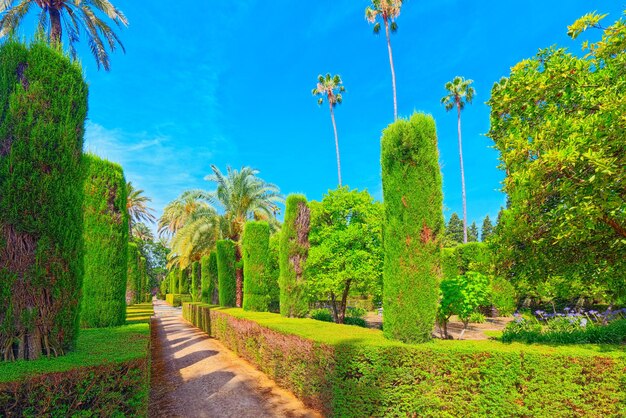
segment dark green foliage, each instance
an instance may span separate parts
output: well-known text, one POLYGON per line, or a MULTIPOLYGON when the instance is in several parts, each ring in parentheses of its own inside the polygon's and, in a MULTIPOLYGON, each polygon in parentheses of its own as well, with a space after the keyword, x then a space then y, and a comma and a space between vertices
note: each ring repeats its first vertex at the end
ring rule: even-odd
POLYGON ((491 305, 496 309, 499 316, 507 316, 513 314, 517 307, 517 298, 516 291, 512 284, 505 279, 499 277, 495 277, 491 279, 489 292, 490 296, 491 305))
POLYGON ((85 198, 84 203, 84 275, 81 311, 81 326, 85 328, 118 326, 125 324, 126 306, 126 287, 128 271, 128 215, 126 207, 126 183, 121 166, 101 159, 95 156, 85 155, 83 161, 85 198))
POLYGON ((128 245, 128 256, 127 261, 128 265, 127 270, 127 294, 126 299, 127 303, 131 304, 142 303, 142 296, 141 296, 143 287, 142 282, 143 277, 142 276, 140 266, 140 256, 138 247, 135 243, 131 242, 128 245))
POLYGON ((28 47, 13 40, 6 40, 0 49, 0 360, 35 359, 43 354, 62 355, 73 348, 78 334, 80 299, 83 277, 83 238, 82 213, 83 195, 81 162, 85 119, 87 110, 87 88, 79 65, 71 62, 59 49, 52 49, 40 41, 28 47))
POLYGON ((308 255, 309 246, 310 210, 308 206, 306 196, 294 194, 287 196, 284 222, 281 232, 279 248, 279 261, 280 311, 281 315, 291 317, 304 317, 308 311, 308 302, 306 296, 306 284, 304 274, 305 265, 308 255))
POLYGON ((434 323, 438 300, 438 287, 441 264, 441 242, 444 231, 442 182, 438 156, 435 122, 431 116, 417 113, 408 120, 399 120, 384 130, 382 141, 382 176, 385 207, 383 288, 384 326, 385 336, 407 342, 422 342, 430 339, 434 323))
POLYGON ((494 231, 494 227, 490 219, 489 215, 486 215, 484 219, 482 224, 481 235, 481 241, 484 242, 488 241, 491 236, 493 235, 494 231))
POLYGON ((193 262, 191 266, 191 286, 190 293, 194 302, 199 302, 201 295, 201 279, 200 262, 193 262))
POLYGON ((453 248, 444 248, 442 255, 442 270, 445 278, 454 279, 457 275, 462 275, 469 271, 475 271, 487 275, 491 273, 492 254, 489 248, 486 244, 475 242, 465 244, 461 244, 453 248))
POLYGON ((626 343, 626 319, 617 320, 609 323, 608 325, 600 325, 589 323, 584 327, 572 327, 569 323, 567 318, 557 318, 553 320, 567 323, 569 329, 550 329, 550 327, 543 328, 535 321, 530 321, 522 318, 519 318, 508 324, 503 333, 501 339, 505 342, 510 342, 517 341, 526 343, 561 344, 622 344, 626 343))
POLYGON ((218 272, 217 255, 216 251, 212 251, 209 257, 208 275, 209 279, 208 298, 209 296, 207 303, 218 305, 219 301, 219 279, 218 272))
POLYGON ((235 306, 236 300, 235 252, 235 243, 230 240, 220 240, 216 243, 218 278, 218 283, 219 305, 221 306, 230 307, 235 306))
POLYGON ((168 294, 179 294, 180 278, 179 268, 174 268, 168 272, 169 282, 169 287, 168 294))
POLYGON ((334 318, 332 314, 328 309, 323 308, 321 309, 316 309, 310 312, 310 316, 311 318, 319 321, 328 322, 334 322, 334 318))
POLYGON ((508 344, 492 341, 462 341, 436 340, 428 344, 409 345, 384 339, 381 331, 304 319, 291 319, 268 313, 248 312, 238 309, 214 309, 204 305, 184 306, 183 315, 188 321, 197 324, 200 317, 204 329, 232 350, 291 391, 308 406, 321 411, 324 416, 345 417, 533 417, 620 417, 626 415, 626 377, 623 372, 626 365, 626 357, 620 346, 548 347, 508 344))
POLYGON ((463 242, 463 222, 455 212, 451 216, 445 228, 445 241, 446 246, 452 246, 464 243, 463 242))
POLYGON ((209 304, 214 304, 214 295, 216 294, 218 277, 217 276, 217 260, 215 251, 213 251, 207 256, 203 256, 201 260, 201 302, 209 304))
POLYGON ((478 242, 479 238, 479 233, 478 228, 475 222, 472 222, 468 229, 468 242, 478 242))
POLYGON ((270 231, 268 223, 263 221, 259 222, 254 221, 250 221, 245 224, 242 240, 242 254, 244 278, 243 299, 242 309, 252 311, 268 311, 270 299, 267 285, 268 279, 269 243, 270 231))
POLYGON ((151 300, 150 293, 150 287, 149 277, 147 271, 147 262, 145 257, 141 256, 139 259, 139 272, 141 279, 141 286, 140 303, 145 303, 151 300))
POLYGON ((179 286, 180 294, 190 294, 190 278, 191 280, 189 268, 184 268, 186 269, 180 269, 179 272, 180 277, 179 286))
MULTIPOLYGON (((75 350, 63 357, 50 360, 44 359, 28 362, 18 362, 2 365, 0 375, 0 417, 89 417, 146 416, 149 390, 149 343, 150 337, 149 320, 152 310, 144 309, 144 316, 149 319, 119 327, 81 330, 75 350)), ((132 317, 136 314, 129 310, 128 316, 132 317)))
POLYGON ((280 312, 280 292, 279 279, 280 273, 279 260, 280 234, 278 233, 270 236, 269 247, 269 253, 267 281, 267 290, 269 297, 269 311, 276 313, 280 312))

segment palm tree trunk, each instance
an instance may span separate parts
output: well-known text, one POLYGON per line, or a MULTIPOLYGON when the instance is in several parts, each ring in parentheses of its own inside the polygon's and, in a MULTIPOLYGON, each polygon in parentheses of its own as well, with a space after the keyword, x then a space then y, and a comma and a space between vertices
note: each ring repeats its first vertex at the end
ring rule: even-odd
POLYGON ((338 141, 338 137, 335 119, 334 117, 333 106, 331 102, 330 106, 330 110, 331 118, 333 126, 335 139, 336 151, 337 164, 338 172, 338 179, 339 187, 343 186, 342 185, 341 170, 340 155, 338 141))
POLYGON ((466 197, 465 178, 464 173, 464 169, 462 147, 461 121, 461 107, 457 102, 458 122, 458 138, 459 146, 460 164, 461 172, 462 192, 463 214, 463 227, 464 243, 467 243, 468 239, 467 234, 467 218, 466 197))
POLYGON ((50 25, 50 41, 53 43, 60 43, 61 41, 62 30, 61 23, 60 11, 53 7, 49 7, 50 25))
POLYGON ((390 40, 390 33, 388 20, 385 16, 384 20, 387 42, 390 64, 392 79, 393 96, 394 106, 394 121, 397 120, 397 104, 396 87, 396 83, 394 66, 393 61, 392 50, 390 40))

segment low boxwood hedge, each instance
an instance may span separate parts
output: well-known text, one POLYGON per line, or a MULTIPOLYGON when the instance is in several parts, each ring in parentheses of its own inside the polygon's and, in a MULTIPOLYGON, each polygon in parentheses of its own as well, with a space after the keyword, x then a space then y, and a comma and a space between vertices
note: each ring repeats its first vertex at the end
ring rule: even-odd
POLYGON ((553 417, 626 416, 626 354, 621 346, 530 346, 516 343, 506 344, 495 341, 435 341, 415 346, 385 339, 380 331, 305 319, 285 318, 273 313, 247 312, 236 308, 226 309, 195 303, 184 305, 183 314, 188 321, 196 324, 202 318, 202 327, 214 337, 295 394, 308 406, 319 410, 328 416, 353 417, 381 416, 494 417, 549 416, 553 417))
POLYGON ((188 302, 192 302, 192 296, 189 294, 167 294, 166 297, 166 303, 173 307, 180 307, 183 303, 188 302))
POLYGON ((9 363, 0 363, 0 417, 30 417, 39 416, 54 417, 77 416, 85 417, 98 416, 146 416, 149 390, 150 350, 149 351, 150 331, 149 319, 152 314, 152 305, 134 305, 128 312, 129 324, 121 327, 80 330, 76 350, 57 358, 9 363))

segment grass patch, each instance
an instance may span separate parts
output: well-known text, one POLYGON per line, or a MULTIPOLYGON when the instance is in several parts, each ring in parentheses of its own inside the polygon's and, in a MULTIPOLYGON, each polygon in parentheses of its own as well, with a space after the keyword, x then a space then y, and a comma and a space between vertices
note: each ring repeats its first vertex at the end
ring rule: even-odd
POLYGON ((154 309, 152 303, 145 303, 132 305, 127 307, 126 314, 126 324, 149 323, 151 318, 154 314, 154 309))

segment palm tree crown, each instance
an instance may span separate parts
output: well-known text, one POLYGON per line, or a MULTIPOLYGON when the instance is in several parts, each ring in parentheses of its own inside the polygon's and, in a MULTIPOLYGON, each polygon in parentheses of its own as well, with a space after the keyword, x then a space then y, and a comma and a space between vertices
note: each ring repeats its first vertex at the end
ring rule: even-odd
POLYGON ((367 7, 365 12, 366 18, 370 23, 374 23, 374 33, 378 34, 381 28, 380 23, 376 21, 377 17, 381 17, 384 23, 390 22, 390 28, 391 32, 395 32, 398 29, 395 20, 399 15, 402 7, 403 0, 372 0, 371 6, 367 7))
POLYGON ((132 235, 134 225, 143 222, 149 222, 153 223, 156 219, 152 212, 155 211, 147 204, 152 201, 152 199, 144 195, 144 190, 135 188, 131 182, 127 182, 126 189, 127 187, 127 208, 129 216, 129 227, 132 235))
POLYGON ((128 26, 128 22, 123 13, 108 0, 0 0, 0 38, 16 30, 33 5, 39 6, 38 30, 46 34, 51 42, 60 44, 64 28, 67 37, 69 50, 72 57, 76 57, 75 43, 79 41, 81 30, 87 35, 88 44, 99 68, 102 66, 107 72, 110 68, 110 63, 106 45, 113 52, 118 45, 124 52, 124 47, 119 38, 107 23, 98 16, 95 11, 103 13, 118 26, 128 26))
POLYGON ((312 91, 313 96, 319 96, 318 101, 319 105, 323 104, 324 96, 333 108, 338 104, 342 104, 342 93, 345 92, 345 88, 342 84, 342 81, 339 75, 330 76, 332 75, 328 72, 325 76, 321 75, 318 76, 318 82, 316 87, 312 91))
POLYGON ((440 100, 447 112, 456 107, 463 111, 466 103, 471 104, 472 101, 475 94, 475 90, 471 85, 474 81, 470 79, 466 80, 462 77, 456 76, 452 81, 445 84, 445 88, 449 93, 440 100))

